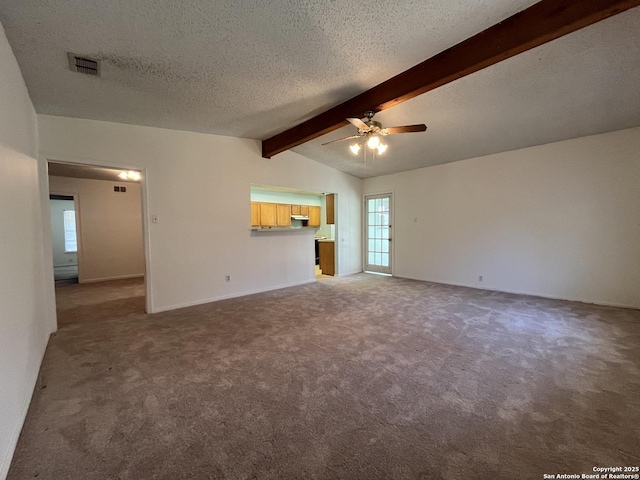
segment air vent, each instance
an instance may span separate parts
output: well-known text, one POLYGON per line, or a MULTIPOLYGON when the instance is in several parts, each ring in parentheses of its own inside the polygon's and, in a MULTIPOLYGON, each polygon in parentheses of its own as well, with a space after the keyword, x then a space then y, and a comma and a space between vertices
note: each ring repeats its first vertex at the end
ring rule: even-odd
POLYGON ((100 64, 99 60, 81 56, 72 53, 68 53, 69 63, 71 71, 77 72, 89 75, 100 76, 100 64))

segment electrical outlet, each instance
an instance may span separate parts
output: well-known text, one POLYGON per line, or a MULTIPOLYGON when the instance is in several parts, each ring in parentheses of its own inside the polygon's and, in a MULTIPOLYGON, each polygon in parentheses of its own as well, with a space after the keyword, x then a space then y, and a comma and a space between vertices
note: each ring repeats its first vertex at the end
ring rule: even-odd
POLYGON ((481 282, 483 282, 483 276, 481 275, 478 276, 478 281, 481 282))
POLYGON ((226 275, 225 277, 225 281, 228 282, 232 281, 231 280, 231 279, 230 275, 226 275))

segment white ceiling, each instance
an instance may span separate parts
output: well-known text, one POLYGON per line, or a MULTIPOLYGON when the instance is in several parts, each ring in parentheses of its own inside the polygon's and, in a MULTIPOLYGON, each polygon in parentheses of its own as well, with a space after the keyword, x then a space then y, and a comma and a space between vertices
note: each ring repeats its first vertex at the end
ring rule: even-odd
MULTIPOLYGON (((262 139, 282 131, 377 84, 533 4, 531 0, 415 0, 359 4, 343 0, 272 0, 231 2, 151 0, 143 2, 107 2, 97 0, 0 0, 0 19, 20 65, 37 113, 50 114, 262 139), (74 73, 68 69, 67 51, 102 59, 102 77, 96 78, 74 73)), ((353 133, 346 128, 296 148, 297 152, 363 178, 585 135, 640 125, 640 97, 636 83, 640 75, 640 9, 636 8, 462 79, 379 114, 376 119, 388 126, 426 122, 428 132, 388 137, 389 151, 366 166, 348 154, 348 143, 322 147, 318 144, 353 133)))
POLYGON ((428 132, 388 136, 383 139, 390 146, 383 155, 365 163, 362 153, 356 158, 348 153, 349 141, 325 146, 319 144, 356 133, 354 127, 345 127, 294 149, 299 153, 363 178, 397 172, 505 151, 636 126, 640 125, 640 9, 634 9, 551 42, 446 85, 374 116, 386 126, 427 123, 428 132))

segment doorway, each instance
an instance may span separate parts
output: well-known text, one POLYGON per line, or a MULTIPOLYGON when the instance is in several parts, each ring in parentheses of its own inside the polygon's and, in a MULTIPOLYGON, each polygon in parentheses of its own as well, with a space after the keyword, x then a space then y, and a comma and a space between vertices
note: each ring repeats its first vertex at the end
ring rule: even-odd
POLYGON ((96 322, 105 316, 100 312, 109 312, 109 306, 116 298, 120 309, 142 314, 148 309, 145 278, 147 267, 141 171, 82 164, 47 161, 47 180, 51 206, 51 244, 54 270, 57 322, 59 327, 90 318, 96 322), (75 281, 62 281, 73 263, 76 269, 75 281), (91 306, 91 315, 77 316, 80 306, 86 307, 91 306))
POLYGON ((391 235, 392 223, 392 193, 365 196, 365 257, 364 261, 365 265, 365 271, 370 272, 386 274, 392 274, 392 254, 391 243, 392 239, 391 235))
POLYGON ((50 208, 53 260, 54 280, 56 285, 64 283, 78 283, 78 274, 79 270, 78 263, 77 214, 77 202, 75 196, 52 193, 49 200, 50 208))

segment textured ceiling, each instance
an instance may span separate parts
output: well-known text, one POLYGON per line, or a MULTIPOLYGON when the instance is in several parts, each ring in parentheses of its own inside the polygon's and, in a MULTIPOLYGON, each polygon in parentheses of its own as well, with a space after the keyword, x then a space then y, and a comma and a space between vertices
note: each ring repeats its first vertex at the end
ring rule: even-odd
MULTIPOLYGON (((414 0, 360 4, 342 0, 275 0, 227 2, 195 0, 186 3, 161 0, 134 2, 91 0, 0 0, 0 18, 20 66, 37 112, 51 114, 263 139, 286 129, 377 84, 533 4, 532 0, 414 0), (67 51, 102 59, 102 77, 90 77, 68 71, 67 51)), ((635 82, 639 75, 640 11, 636 8, 448 85, 379 114, 377 119, 388 125, 427 122, 428 133, 389 137, 389 152, 365 168, 347 153, 347 144, 321 147, 317 144, 352 133, 347 128, 297 148, 299 153, 362 177, 398 171, 640 124, 640 102, 635 82)))
POLYGON ((365 166, 362 149, 358 158, 350 154, 348 141, 325 146, 320 143, 354 134, 356 127, 345 127, 295 148, 298 153, 363 178, 376 176, 572 138, 622 129, 640 125, 640 9, 636 8, 573 33, 446 85, 374 116, 385 126, 424 123, 428 126, 427 132, 388 136, 383 139, 389 146, 387 153, 374 159, 369 157, 365 166))

